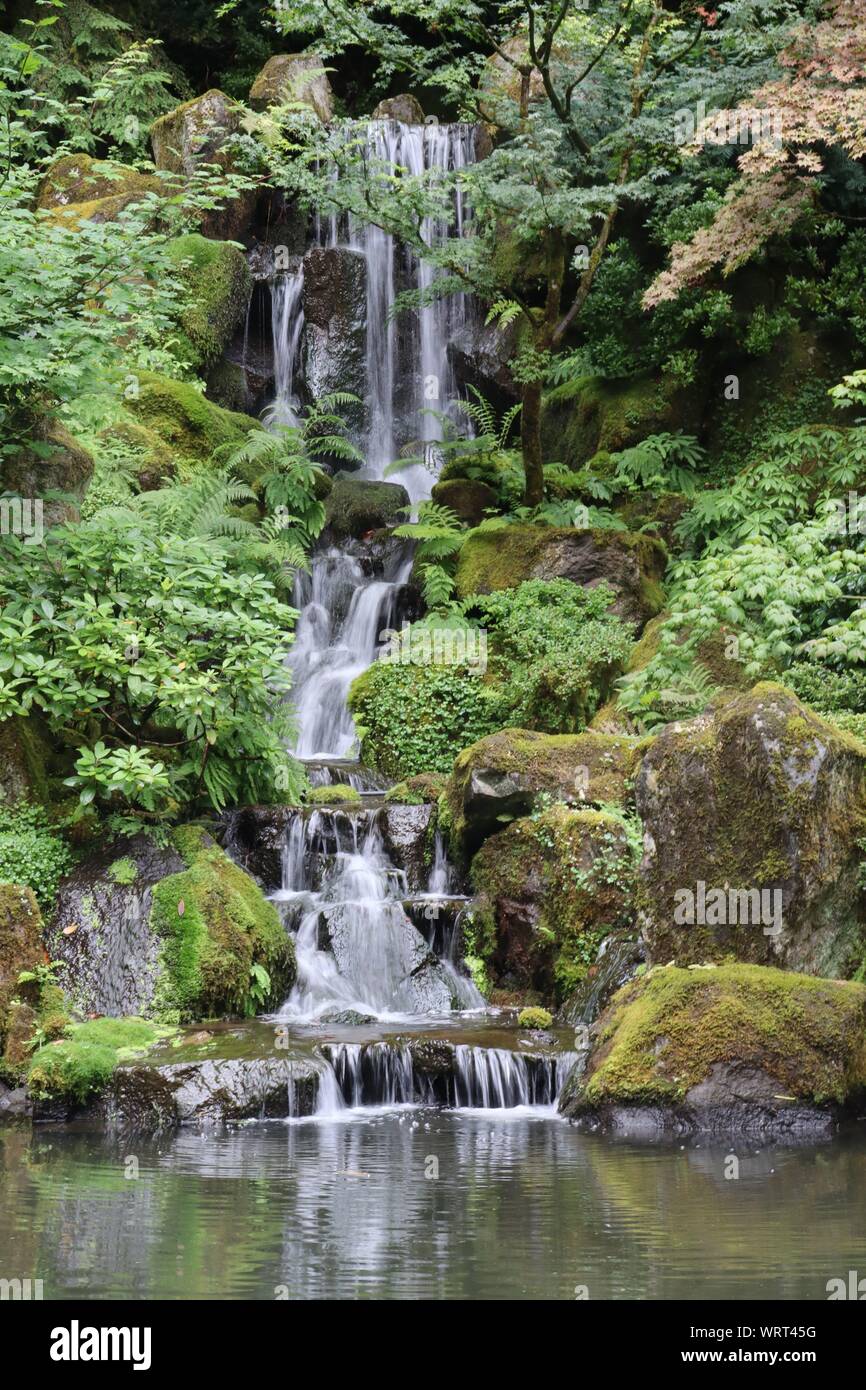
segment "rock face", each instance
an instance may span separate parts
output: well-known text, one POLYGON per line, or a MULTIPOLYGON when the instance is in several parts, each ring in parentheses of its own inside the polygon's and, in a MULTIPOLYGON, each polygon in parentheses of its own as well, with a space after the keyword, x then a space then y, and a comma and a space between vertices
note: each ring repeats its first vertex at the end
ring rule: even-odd
POLYGON ((498 497, 494 490, 483 481, 464 478, 456 478, 436 483, 431 491, 433 501, 452 510, 458 518, 471 526, 476 526, 483 520, 486 512, 497 507, 498 497))
MULTIPOLYGON (((325 248, 314 247, 305 255, 303 264, 305 332, 304 337, 305 379, 307 390, 314 400, 338 390, 354 393, 363 402, 366 388, 367 298, 365 257, 359 252, 343 247, 325 248)), ((345 412, 346 418, 359 425, 363 420, 363 407, 354 407, 345 412)))
POLYGON ((63 982, 76 1008, 83 1014, 93 1013, 116 1016, 144 1014, 151 1008, 159 972, 160 943, 149 927, 154 886, 162 879, 186 867, 176 850, 159 848, 144 834, 105 850, 82 863, 60 885, 55 913, 46 939, 52 958, 67 962, 63 982), (117 882, 111 867, 123 863, 128 871, 119 875, 132 882, 117 882))
POLYGON ((222 823, 225 828, 222 844, 228 855, 268 891, 273 891, 282 885, 282 855, 288 826, 298 813, 296 808, 285 806, 248 806, 224 812, 222 823))
POLYGON ((325 503, 326 527, 337 540, 347 537, 360 538, 369 532, 406 522, 410 496, 400 484, 353 478, 340 474, 335 477, 333 487, 325 503))
MULTIPOLYGON (((367 981, 366 997, 377 990, 379 1007, 414 1013, 447 1013, 458 1006, 454 985, 443 965, 430 950, 426 940, 395 902, 385 938, 381 933, 374 975, 370 973, 369 962, 359 958, 365 944, 360 937, 367 926, 357 904, 339 904, 322 914, 319 925, 319 949, 332 954, 341 975, 354 982, 360 971, 367 981)), ((367 949, 372 952, 376 949, 371 941, 367 949)))
POLYGON ((425 120, 425 115, 420 103, 412 94, 400 94, 393 97, 387 98, 379 102, 372 114, 372 119, 390 120, 406 124, 423 124, 425 120))
POLYGON ((700 426, 703 402, 700 388, 681 390, 662 379, 647 377, 611 381, 600 377, 586 377, 551 390, 546 396, 542 416, 542 441, 546 457, 576 469, 582 468, 598 452, 616 452, 635 445, 651 434, 679 430, 694 434, 700 426))
POLYGON ((281 54, 272 56, 256 77, 250 90, 249 103, 253 110, 261 111, 270 106, 290 101, 305 104, 323 124, 332 121, 334 114, 333 92, 322 60, 316 54, 281 54))
POLYGON ((582 1124, 634 1135, 707 1131, 795 1137, 830 1130, 844 1109, 861 1109, 866 1099, 866 987, 852 983, 818 979, 762 967, 734 964, 697 970, 657 967, 620 990, 592 1030, 593 1045, 586 1067, 577 1066, 566 1083, 560 1101, 561 1112, 582 1124))
POLYGON ((566 578, 589 589, 604 583, 617 595, 609 611, 640 628, 663 608, 663 598, 660 581, 666 567, 666 553, 661 543, 642 535, 604 530, 583 530, 520 525, 496 531, 470 534, 459 552, 455 585, 461 598, 517 586, 525 580, 566 578))
POLYGON ((611 929, 626 926, 632 916, 634 861, 621 820, 604 813, 556 806, 533 819, 520 820, 488 839, 471 864, 471 877, 479 897, 472 906, 477 939, 487 943, 486 964, 497 986, 511 990, 535 991, 545 999, 561 1001, 575 989, 595 959, 601 940, 611 929))
POLYGON ((0 722, 0 802, 12 805, 23 800, 47 802, 49 792, 46 777, 46 760, 50 753, 46 732, 35 717, 26 718, 14 717, 0 722))
MULTIPOLYGON (((232 139, 241 131, 245 115, 244 108, 216 88, 206 92, 154 121, 150 133, 154 162, 159 169, 189 177, 203 164, 217 165, 228 173, 233 170, 233 159, 230 147, 232 139)), ((248 228, 258 199, 255 189, 242 192, 219 209, 204 213, 200 229, 205 236, 231 240, 240 238, 248 228)))
POLYGON ((857 880, 861 858, 857 843, 864 832, 866 758, 857 742, 822 720, 780 685, 760 684, 752 692, 723 694, 697 719, 668 725, 648 750, 641 763, 634 793, 646 836, 641 873, 643 930, 653 961, 685 964, 719 960, 726 955, 834 978, 851 974, 863 960, 865 919, 857 880))
MULTIPOLYGON (((449 347, 449 354, 461 381, 469 381, 487 396, 493 389, 514 400, 519 399, 520 389, 514 379, 511 367, 519 342, 520 326, 516 320, 504 328, 497 323, 487 324, 482 321, 470 323, 449 347)), ((481 159, 481 153, 476 144, 476 157, 481 159)))
POLYGON ((161 1066, 118 1067, 99 1107, 100 1114, 112 1126, 128 1131, 157 1131, 183 1126, 210 1129, 251 1119, 280 1119, 311 1114, 315 1107, 320 1071, 315 1063, 276 1057, 257 1059, 214 1059, 161 1066))
POLYGON ((210 367, 220 358, 234 331, 246 315, 252 282, 243 251, 231 244, 209 240, 198 234, 190 234, 173 239, 168 248, 188 297, 178 317, 184 338, 182 347, 192 367, 210 367))
POLYGON ((543 795, 574 805, 624 805, 636 766, 636 740, 627 737, 590 733, 551 735, 527 730, 507 729, 479 740, 458 755, 446 792, 451 821, 450 832, 453 845, 464 855, 472 854, 489 835, 501 830, 506 821, 529 815, 543 795))
POLYGON ((14 494, 24 502, 19 516, 14 509, 9 509, 9 529, 26 539, 32 537, 34 544, 41 541, 40 525, 43 530, 65 521, 78 519, 78 505, 83 498, 93 473, 94 463, 92 456, 57 419, 46 417, 34 424, 33 435, 45 449, 38 453, 25 448, 3 459, 0 465, 0 491, 14 494), (70 502, 46 499, 45 494, 51 490, 69 495, 74 500, 70 502))
POLYGON ((429 880, 433 854, 433 834, 436 822, 436 807, 430 804, 414 805, 391 804, 383 807, 376 818, 381 830, 386 851, 396 867, 405 873, 409 893, 425 892, 429 880))
POLYGON ((18 991, 18 979, 21 972, 34 970, 46 959, 41 937, 42 921, 38 906, 30 888, 11 884, 0 884, 0 1044, 5 1038, 10 1002, 18 991))
POLYGON ((257 885, 199 829, 185 827, 175 832, 173 845, 161 849, 146 834, 133 837, 88 859, 61 883, 56 911, 47 938, 52 957, 67 962, 64 983, 76 1008, 83 1013, 144 1016, 157 1010, 180 1019, 248 1013, 278 1004, 285 996, 295 976, 294 951, 272 904, 266 901, 257 885), (252 991, 253 966, 266 972, 255 995, 252 991))

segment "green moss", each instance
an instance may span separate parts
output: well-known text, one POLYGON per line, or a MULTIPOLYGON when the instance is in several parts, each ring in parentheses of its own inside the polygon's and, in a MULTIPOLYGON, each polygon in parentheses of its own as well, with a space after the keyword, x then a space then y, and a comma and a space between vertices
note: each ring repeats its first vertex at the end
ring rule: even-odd
POLYGON ((547 1029, 553 1024, 553 1016, 548 1010, 538 1007, 528 1007, 520 1010, 517 1021, 519 1027, 533 1029, 547 1029))
POLYGON ((155 435, 160 445, 169 449, 176 462, 179 476, 188 475, 208 463, 216 449, 241 446, 257 422, 245 415, 225 410, 210 401, 190 384, 152 373, 142 372, 139 376, 138 394, 127 401, 128 408, 139 422, 155 435))
POLYGON ((164 941, 160 960, 162 971, 157 991, 157 1008, 163 1015, 188 1020, 226 1014, 247 1015, 279 1004, 294 981, 296 970, 293 945, 273 904, 267 900, 251 877, 233 863, 199 827, 184 827, 173 834, 174 844, 188 868, 164 879, 154 889, 150 926, 164 941), (267 974, 266 985, 258 974, 257 966, 267 974))
POLYGON ((151 192, 161 193, 166 186, 157 174, 147 174, 125 165, 112 161, 99 161, 86 154, 71 154, 63 156, 52 164, 40 185, 37 204, 41 208, 64 208, 70 205, 92 204, 102 200, 123 197, 129 199, 134 195, 141 196, 151 192))
POLYGON ((325 525, 338 537, 359 537, 370 531, 397 524, 406 520, 404 512, 409 503, 408 492, 399 484, 336 475, 324 508, 326 512, 325 525))
POLYGON ((596 958, 600 941, 614 929, 630 924, 633 914, 636 857, 622 818, 609 812, 575 811, 559 804, 535 816, 519 820, 486 841, 471 863, 471 880, 495 922, 496 943, 495 962, 498 972, 561 1002, 577 987, 596 958), (528 936, 524 923, 532 923, 528 936))
POLYGON ((715 1063, 739 1063, 764 1071, 779 1082, 780 1093, 815 1104, 843 1103, 866 1086, 866 989, 856 984, 809 977, 758 966, 727 964, 712 968, 681 969, 659 966, 629 984, 616 995, 598 1023, 598 1040, 582 1088, 581 1104, 590 1106, 602 1103, 652 1104, 682 1101, 692 1086, 706 1079, 715 1063))
POLYGON ((419 773, 396 784, 386 793, 385 800, 387 802, 415 805, 438 803, 447 784, 447 778, 441 773, 419 773))
POLYGON ((14 718, 0 721, 0 803, 14 803, 25 799, 43 804, 49 801, 49 784, 46 764, 51 752, 46 733, 36 718, 14 718))
POLYGON ((343 784, 334 784, 311 789, 306 796, 306 803, 312 806, 346 804, 358 805, 363 801, 360 792, 352 786, 343 784))
POLYGON ((27 1086, 36 1099, 60 1099, 80 1105, 107 1085, 117 1065, 140 1055, 156 1042, 170 1035, 172 1030, 135 1017, 121 1018, 101 1018, 68 1026, 68 1036, 38 1048, 27 1067, 27 1086))
POLYGON ((138 874, 138 868, 134 860, 128 857, 121 857, 109 866, 108 875, 117 885, 128 886, 135 882, 138 874))
POLYGON ((251 279, 244 254, 240 248, 230 243, 210 240, 195 232, 172 240, 167 249, 178 270, 179 277, 185 288, 187 297, 179 315, 182 338, 180 346, 182 357, 194 368, 211 365, 219 358, 234 330, 244 317, 251 288, 251 279))
POLYGON ((600 452, 616 453, 651 434, 679 429, 688 429, 696 424, 700 403, 693 394, 678 391, 674 383, 663 377, 608 380, 600 377, 584 377, 565 383, 549 392, 545 398, 542 427, 545 458, 578 469, 600 452))

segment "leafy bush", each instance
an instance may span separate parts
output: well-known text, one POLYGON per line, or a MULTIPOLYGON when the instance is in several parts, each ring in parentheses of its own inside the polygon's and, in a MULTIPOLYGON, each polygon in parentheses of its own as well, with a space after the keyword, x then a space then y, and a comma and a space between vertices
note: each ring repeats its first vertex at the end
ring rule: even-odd
POLYGON ((379 661, 355 681, 351 688, 349 701, 361 741, 362 760, 396 779, 427 771, 449 773, 455 757, 462 748, 502 726, 485 697, 480 676, 464 667, 387 663, 379 661))
POLYGON ((822 662, 796 662, 785 671, 784 681, 802 700, 822 712, 850 711, 859 715, 866 713, 866 669, 834 670, 822 662))
POLYGON ((608 692, 610 684, 630 652, 633 641, 633 627, 607 612, 615 596, 605 584, 588 590, 566 579, 525 581, 515 588, 466 599, 464 611, 488 631, 493 654, 490 671, 495 681, 488 694, 502 727, 511 725, 551 732, 573 732, 584 728, 608 692))
POLYGON ((0 880, 30 887, 43 911, 49 911, 53 905, 60 879, 72 867, 72 856, 64 841, 51 826, 43 807, 22 803, 12 808, 0 806, 0 880))
POLYGON ((277 599, 272 584, 259 573, 238 573, 229 550, 217 540, 165 534, 154 519, 116 510, 84 524, 54 528, 41 546, 28 546, 15 536, 3 537, 0 582, 0 719, 40 710, 54 731, 74 730, 80 739, 75 775, 69 779, 84 806, 96 800, 123 818, 153 820, 198 802, 220 808, 230 800, 271 800, 300 789, 300 772, 285 756, 280 718, 274 719, 274 694, 287 686, 285 659, 295 612, 277 599))

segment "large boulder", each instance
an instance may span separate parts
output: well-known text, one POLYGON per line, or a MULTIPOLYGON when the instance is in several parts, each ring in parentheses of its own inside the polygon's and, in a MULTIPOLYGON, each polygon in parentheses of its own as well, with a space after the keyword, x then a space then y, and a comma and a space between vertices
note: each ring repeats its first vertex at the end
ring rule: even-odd
POLYGON ((336 540, 351 537, 359 538, 371 531, 406 522, 409 497, 407 491, 399 484, 338 475, 325 502, 325 526, 336 540))
POLYGON ((498 509, 498 495, 486 482, 476 479, 457 477, 438 482, 433 486, 431 495, 434 502, 451 510, 460 520, 471 526, 477 526, 483 521, 487 512, 498 509))
POLYGON ((42 941, 42 919, 32 890, 25 886, 2 883, 0 887, 0 1045, 5 1038, 10 1004, 19 990, 18 979, 23 971, 33 971, 45 961, 45 953, 42 941))
POLYGON ((859 886, 860 840, 866 829, 866 752, 855 739, 825 722, 783 687, 765 682, 748 693, 723 693, 700 717, 666 726, 641 761, 634 793, 646 836, 640 880, 644 933, 653 961, 685 964, 719 960, 726 956, 827 976, 847 976, 861 964, 864 953, 864 912, 859 886))
POLYGON ((563 577, 590 589, 605 583, 616 596, 609 610, 614 614, 641 627, 663 607, 661 581, 666 565, 666 551, 659 542, 647 536, 611 530, 588 530, 521 525, 498 530, 470 532, 459 553, 456 574, 456 587, 459 598, 515 587, 527 579, 551 580, 563 577))
POLYGON ((391 803, 382 807, 377 816, 377 823, 381 831, 385 849, 391 861, 406 877, 407 888, 410 893, 424 892, 427 888, 433 861, 435 827, 437 819, 435 806, 429 803, 417 805, 391 803))
POLYGON ((157 174, 148 174, 114 161, 99 161, 86 154, 64 155, 52 164, 40 183, 37 195, 37 207, 52 212, 54 217, 75 218, 102 223, 114 220, 125 208, 143 200, 149 193, 164 194, 171 191, 171 180, 157 174))
POLYGON ((222 816, 223 833, 220 840, 226 853, 269 892, 282 887, 282 871, 283 853, 290 824, 300 813, 296 807, 280 805, 244 806, 227 811, 222 816))
POLYGON ((473 384, 488 397, 492 391, 501 393, 513 400, 520 397, 520 388, 514 379, 511 364, 518 349, 522 325, 516 320, 504 327, 498 323, 489 323, 473 319, 449 345, 448 352, 461 381, 473 384))
POLYGON ((372 112, 372 119, 395 121, 404 124, 424 124, 425 116, 422 106, 414 95, 404 93, 381 100, 372 112))
POLYGON ((813 978, 762 967, 734 963, 705 969, 654 968, 619 991, 592 1030, 593 1046, 586 1066, 578 1064, 566 1083, 560 1101, 561 1112, 582 1124, 637 1135, 715 1131, 757 1136, 803 1136, 831 1130, 843 1110, 862 1107, 866 1098, 866 988, 858 984, 813 978))
MULTIPOLYGON (((363 253, 344 247, 323 248, 314 247, 304 256, 303 269, 304 280, 303 301, 305 321, 304 344, 304 378, 308 392, 315 401, 335 391, 351 392, 363 402, 366 388, 367 311, 367 264, 363 253)), ((358 425, 363 419, 363 406, 344 411, 346 418, 358 425)))
POLYGON ((274 54, 267 62, 255 79, 250 90, 249 103, 253 110, 262 111, 270 106, 291 102, 301 103, 311 111, 325 124, 332 120, 334 115, 334 101, 332 88, 322 59, 316 54, 274 54))
POLYGON ((90 858, 62 883, 48 939, 52 956, 68 963, 64 982, 76 1007, 83 1013, 160 1015, 181 1020, 222 1015, 242 1015, 279 1004, 295 979, 294 950, 275 909, 251 877, 229 859, 201 829, 188 827, 176 831, 169 846, 159 847, 143 834, 90 858))
POLYGON ((0 491, 13 494, 24 501, 20 516, 13 510, 8 514, 13 518, 9 523, 3 511, 4 525, 23 537, 33 537, 33 545, 41 541, 42 530, 65 521, 78 519, 79 509, 94 471, 94 458, 58 419, 48 416, 36 420, 31 433, 39 448, 22 448, 0 459, 0 491), (68 500, 46 497, 49 492, 63 494, 68 500))
POLYGON ((196 232, 173 239, 166 247, 186 293, 178 318, 182 334, 181 351, 192 368, 210 367, 218 361, 235 330, 245 317, 251 291, 252 281, 243 252, 231 243, 209 240, 196 232))
POLYGON ((547 798, 575 805, 625 805, 636 766, 636 738, 589 733, 554 735, 519 729, 505 729, 479 740, 458 754, 446 791, 452 844, 464 855, 473 853, 486 837, 501 829, 509 821, 528 815, 547 798))
MULTIPOLYGON (((236 166, 232 145, 241 133, 247 116, 243 107, 218 89, 212 89, 158 118, 151 127, 150 136, 156 168, 190 178, 204 165, 215 165, 227 173, 235 172, 236 166)), ((258 197, 257 189, 248 189, 227 200, 223 207, 204 212, 199 229, 204 235, 231 240, 241 238, 249 227, 258 197)))
POLYGON ((275 1056, 249 1059, 233 1058, 193 1060, 166 1064, 120 1067, 115 1071, 98 1109, 109 1126, 128 1132, 153 1132, 184 1126, 209 1130, 254 1119, 284 1119, 310 1115, 314 1112, 322 1066, 314 1061, 275 1056))
MULTIPOLYGON (((214 403, 188 382, 181 382, 152 372, 140 372, 135 375, 127 389, 125 404, 135 426, 130 437, 142 456, 141 472, 161 478, 176 470, 183 475, 209 463, 215 450, 226 446, 239 447, 245 442, 249 431, 258 427, 257 420, 242 413, 226 410, 214 403)), ((129 426, 123 423, 114 428, 121 438, 129 433, 129 426)))
POLYGON ((487 840, 472 862, 471 875, 478 897, 472 907, 476 941, 485 943, 485 965, 495 984, 510 991, 531 991, 546 1000, 562 1001, 577 987, 596 958, 601 941, 613 928, 626 926, 633 917, 634 857, 622 819, 604 812, 571 810, 560 804, 532 818, 520 820, 487 840))

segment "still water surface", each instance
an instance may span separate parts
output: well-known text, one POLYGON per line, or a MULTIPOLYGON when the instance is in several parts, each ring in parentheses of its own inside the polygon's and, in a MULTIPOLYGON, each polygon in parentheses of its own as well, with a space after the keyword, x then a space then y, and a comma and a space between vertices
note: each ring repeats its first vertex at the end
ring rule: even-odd
POLYGON ((827 1145, 792 1150, 634 1145, 579 1134, 551 1114, 406 1110, 349 1112, 343 1121, 256 1124, 210 1137, 186 1132, 159 1140, 116 1141, 98 1134, 0 1129, 0 1270, 7 1276, 42 1278, 45 1298, 296 1299, 574 1299, 576 1287, 586 1285, 590 1299, 825 1299, 827 1280, 857 1268, 866 1276, 866 1133, 856 1132, 827 1145), (731 1152, 739 1156, 739 1180, 725 1179, 731 1152))

